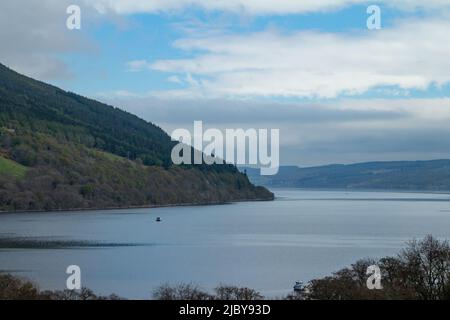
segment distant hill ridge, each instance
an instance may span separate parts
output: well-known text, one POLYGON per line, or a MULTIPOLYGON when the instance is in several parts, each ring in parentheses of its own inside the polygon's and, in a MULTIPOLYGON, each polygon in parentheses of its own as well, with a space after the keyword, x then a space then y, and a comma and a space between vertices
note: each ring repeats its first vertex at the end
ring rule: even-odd
POLYGON ((264 188, 252 185, 246 176, 238 171, 234 165, 217 165, 173 166, 170 155, 174 143, 162 129, 127 112, 55 87, 19 74, 0 63, 0 211, 122 207, 196 203, 213 203, 244 200, 272 200, 274 195, 264 188))
POLYGON ((269 187, 323 188, 350 189, 370 189, 403 190, 450 191, 450 160, 445 160, 415 161, 366 162, 346 165, 340 164, 303 168, 292 166, 281 166, 277 175, 271 176, 259 176, 257 169, 246 168, 248 176, 252 182, 269 187))

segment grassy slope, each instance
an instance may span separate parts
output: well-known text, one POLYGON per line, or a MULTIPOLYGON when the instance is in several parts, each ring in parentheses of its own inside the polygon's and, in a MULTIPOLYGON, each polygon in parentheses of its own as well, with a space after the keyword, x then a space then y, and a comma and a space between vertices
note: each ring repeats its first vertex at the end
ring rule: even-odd
POLYGON ((28 169, 24 166, 19 164, 13 161, 0 156, 0 175, 9 175, 13 177, 21 179, 25 177, 27 170, 28 169))

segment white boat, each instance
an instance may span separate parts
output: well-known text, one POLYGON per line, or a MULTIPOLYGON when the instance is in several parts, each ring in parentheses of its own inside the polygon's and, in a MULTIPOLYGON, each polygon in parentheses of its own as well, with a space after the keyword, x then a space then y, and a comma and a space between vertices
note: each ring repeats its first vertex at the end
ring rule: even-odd
POLYGON ((294 286, 293 288, 295 292, 302 292, 304 290, 303 283, 299 281, 297 281, 294 286))

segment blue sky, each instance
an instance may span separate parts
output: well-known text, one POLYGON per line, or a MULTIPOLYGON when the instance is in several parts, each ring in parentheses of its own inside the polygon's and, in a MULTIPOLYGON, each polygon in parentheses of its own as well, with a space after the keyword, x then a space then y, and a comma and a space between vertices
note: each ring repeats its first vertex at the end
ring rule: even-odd
MULTIPOLYGON (((196 32, 202 33, 215 32, 232 35, 248 35, 269 30, 275 30, 281 34, 289 35, 298 32, 314 32, 340 34, 344 36, 361 35, 384 31, 369 31, 366 27, 366 21, 369 16, 366 12, 367 4, 358 4, 337 10, 279 15, 268 14, 262 16, 222 11, 207 11, 194 7, 187 7, 182 12, 142 13, 127 14, 120 22, 103 18, 101 22, 90 22, 80 31, 70 31, 83 33, 96 48, 93 52, 69 54, 65 53, 59 55, 71 68, 73 75, 70 79, 51 79, 52 83, 89 96, 126 92, 137 95, 145 95, 152 91, 177 90, 189 87, 189 83, 175 83, 169 80, 171 76, 186 76, 182 73, 160 71, 149 68, 139 72, 129 70, 126 63, 144 60, 150 63, 160 60, 193 58, 197 54, 201 54, 201 50, 183 50, 174 46, 176 41, 196 32)), ((352 96, 356 98, 366 98, 383 97, 396 98, 405 96, 414 97, 446 97, 450 91, 450 85, 437 86, 432 83, 425 88, 410 88, 402 90, 397 85, 379 85, 369 88, 358 94, 342 93, 329 99, 352 96)), ((382 13, 382 29, 391 29, 400 19, 421 19, 429 14, 423 8, 413 11, 405 11, 379 3, 382 13)), ((268 98, 280 101, 295 101, 322 100, 323 97, 288 96, 276 95, 257 97, 264 100, 268 98)))
POLYGON ((204 127, 227 128, 280 128, 281 164, 313 165, 331 163, 348 163, 377 160, 405 160, 450 158, 449 126, 450 116, 450 2, 442 0, 381 0, 376 2, 361 0, 231 0, 227 1, 197 0, 41 0, 1 1, 0 8, 0 61, 19 72, 122 108, 159 125, 169 133, 176 128, 191 128, 194 120, 204 120, 204 127), (72 3, 81 7, 82 30, 68 30, 65 25, 67 17, 66 9, 72 3), (367 30, 367 7, 373 3, 381 8, 381 30, 367 30))

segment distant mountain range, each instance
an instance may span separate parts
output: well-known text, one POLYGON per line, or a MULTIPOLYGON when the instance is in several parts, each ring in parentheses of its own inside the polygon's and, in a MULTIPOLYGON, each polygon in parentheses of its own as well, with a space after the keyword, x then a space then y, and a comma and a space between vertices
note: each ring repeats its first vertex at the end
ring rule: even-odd
POLYGON ((234 165, 214 165, 174 166, 169 155, 174 144, 166 133, 158 127, 124 111, 35 80, 19 74, 0 64, 0 211, 69 209, 191 204, 204 204, 244 200, 273 200, 273 194, 263 187, 255 187, 234 165))
POLYGON ((273 176, 260 176, 259 170, 248 168, 241 169, 246 171, 250 180, 254 183, 268 187, 291 187, 295 188, 330 189, 356 189, 401 190, 450 191, 450 160, 432 160, 430 161, 410 161, 376 162, 361 163, 346 165, 336 164, 323 166, 302 168, 294 166, 282 166, 277 174, 273 176))

